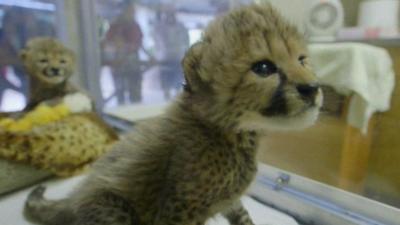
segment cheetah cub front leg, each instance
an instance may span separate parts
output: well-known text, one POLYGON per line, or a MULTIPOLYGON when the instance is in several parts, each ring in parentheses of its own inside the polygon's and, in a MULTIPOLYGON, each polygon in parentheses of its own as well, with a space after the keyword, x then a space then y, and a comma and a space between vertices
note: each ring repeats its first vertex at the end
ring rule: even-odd
POLYGON ((249 215, 247 210, 245 209, 240 201, 238 201, 229 209, 224 212, 223 213, 223 214, 227 220, 228 220, 231 225, 254 225, 254 224, 249 215))

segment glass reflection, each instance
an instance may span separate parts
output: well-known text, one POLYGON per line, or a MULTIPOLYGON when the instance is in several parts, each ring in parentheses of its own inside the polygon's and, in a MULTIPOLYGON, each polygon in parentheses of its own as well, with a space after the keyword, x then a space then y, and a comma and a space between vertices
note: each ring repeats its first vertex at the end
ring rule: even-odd
POLYGON ((231 2, 227 0, 219 1, 182 1, 144 0, 140 1, 126 0, 111 1, 97 0, 96 5, 103 32, 100 45, 102 50, 102 67, 100 77, 100 83, 105 107, 112 107, 118 105, 143 103, 147 104, 160 103, 170 100, 182 90, 183 74, 180 63, 187 48, 201 37, 202 30, 213 17, 228 10, 231 2))
POLYGON ((6 111, 17 110, 24 107, 24 99, 27 96, 29 80, 24 71, 18 55, 19 50, 23 48, 29 39, 41 36, 55 36, 54 15, 54 7, 48 7, 53 5, 49 3, 37 5, 33 3, 41 3, 32 1, 30 5, 26 5, 17 4, 19 1, 8 1, 7 4, 0 2, 0 16, 1 20, 0 37, 0 109, 6 111), (14 99, 20 101, 9 101, 14 99))

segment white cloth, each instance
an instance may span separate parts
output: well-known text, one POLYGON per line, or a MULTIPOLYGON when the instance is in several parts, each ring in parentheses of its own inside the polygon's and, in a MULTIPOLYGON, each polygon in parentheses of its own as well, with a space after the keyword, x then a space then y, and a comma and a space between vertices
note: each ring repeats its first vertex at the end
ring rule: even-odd
POLYGON ((338 93, 348 96, 352 95, 347 116, 347 122, 351 125, 360 129, 364 134, 367 132, 369 120, 373 113, 387 111, 390 107, 390 102, 395 83, 395 75, 393 70, 391 57, 385 49, 365 44, 355 43, 334 43, 330 44, 312 44, 309 46, 310 56, 313 66, 321 84, 332 86, 338 93))
POLYGON ((92 108, 92 104, 91 99, 87 96, 81 93, 77 92, 78 93, 69 94, 65 96, 64 95, 63 101, 64 105, 65 103, 69 109, 72 113, 85 112, 89 112, 93 110, 92 108))

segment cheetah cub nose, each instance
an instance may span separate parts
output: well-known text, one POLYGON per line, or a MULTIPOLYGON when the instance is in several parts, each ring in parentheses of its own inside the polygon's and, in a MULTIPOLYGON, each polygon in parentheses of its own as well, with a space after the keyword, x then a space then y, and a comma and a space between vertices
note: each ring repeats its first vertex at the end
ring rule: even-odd
POLYGON ((296 88, 299 94, 303 97, 310 100, 314 99, 316 95, 317 94, 320 87, 318 84, 299 84, 301 85, 297 85, 296 88))
POLYGON ((51 72, 56 75, 58 75, 60 71, 58 68, 56 68, 52 67, 51 69, 50 67, 51 72))

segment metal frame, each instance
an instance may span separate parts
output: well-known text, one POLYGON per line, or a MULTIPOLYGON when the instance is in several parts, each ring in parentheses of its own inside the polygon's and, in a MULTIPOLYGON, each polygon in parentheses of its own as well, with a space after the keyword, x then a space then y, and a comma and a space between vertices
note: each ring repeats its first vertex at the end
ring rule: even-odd
POLYGON ((381 225, 400 225, 400 209, 395 208, 376 201, 323 184, 265 164, 259 164, 259 172, 255 182, 250 189, 249 194, 266 204, 288 213, 296 218, 300 221, 307 224, 330 225, 349 225, 358 224, 381 225))
MULTIPOLYGON (((99 70, 97 65, 97 57, 99 62, 101 57, 97 55, 96 49, 99 50, 98 43, 94 39, 97 33, 95 25, 95 19, 91 19, 91 16, 86 13, 94 11, 93 2, 92 0, 87 0, 83 1, 79 0, 55 0, 56 8, 57 36, 64 44, 76 53, 77 61, 76 76, 71 77, 71 81, 76 85, 90 90, 92 94, 97 95, 99 92, 101 98, 100 88, 96 88, 98 74, 95 70, 99 70)), ((94 97, 98 102, 98 96, 94 97)))
POLYGON ((56 24, 58 25, 57 30, 57 37, 65 44, 67 43, 67 39, 68 35, 66 17, 66 8, 64 2, 64 0, 56 0, 55 3, 56 8, 55 12, 56 16, 56 24))
POLYGON ((81 18, 80 31, 82 35, 81 49, 82 59, 81 59, 84 66, 85 81, 85 85, 92 94, 95 99, 97 109, 101 110, 102 106, 98 104, 103 102, 99 80, 100 74, 101 62, 100 45, 98 33, 99 33, 97 24, 97 16, 95 10, 95 0, 85 0, 83 1, 79 1, 79 17, 81 18))

